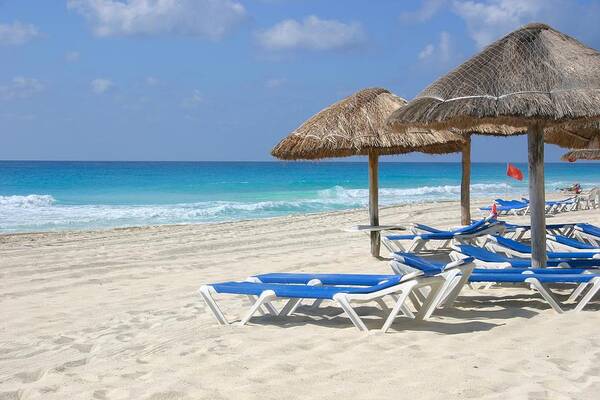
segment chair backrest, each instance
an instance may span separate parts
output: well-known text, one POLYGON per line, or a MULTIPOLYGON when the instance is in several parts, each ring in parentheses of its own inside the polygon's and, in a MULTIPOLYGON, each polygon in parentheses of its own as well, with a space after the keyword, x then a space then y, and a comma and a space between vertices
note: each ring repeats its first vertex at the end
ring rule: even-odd
POLYGON ((600 237, 600 228, 594 225, 587 223, 581 223, 583 224, 578 224, 576 225, 576 229, 580 230, 588 234, 600 237))
POLYGON ((526 254, 531 252, 531 247, 527 245, 511 239, 505 238, 501 236, 492 236, 491 239, 495 241, 502 246, 515 251, 522 253, 526 253, 526 254))
POLYGON ((400 262, 404 262, 405 263, 412 268, 415 268, 421 271, 427 275, 435 275, 443 272, 443 267, 432 263, 422 258, 409 253, 394 253, 394 259, 400 262))
POLYGON ((485 249, 470 245, 461 244, 453 246, 457 249, 456 250, 463 254, 476 259, 487 262, 506 262, 506 257, 500 255, 489 251, 485 249))
POLYGON ((593 245, 579 241, 575 239, 570 238, 560 235, 548 235, 547 237, 551 240, 552 240, 558 243, 563 244, 567 246, 579 249, 596 249, 593 245))
POLYGON ((467 234, 476 233, 490 226, 501 223, 496 219, 496 217, 490 214, 490 215, 480 220, 475 221, 468 225, 458 229, 451 231, 452 233, 457 234, 467 234))

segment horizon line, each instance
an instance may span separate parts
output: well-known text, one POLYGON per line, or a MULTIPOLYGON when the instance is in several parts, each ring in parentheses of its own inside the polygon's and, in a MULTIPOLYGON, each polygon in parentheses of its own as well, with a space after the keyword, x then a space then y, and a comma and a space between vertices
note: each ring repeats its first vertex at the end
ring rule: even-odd
MULTIPOLYGON (((368 163, 368 160, 361 161, 332 159, 306 160, 103 160, 99 159, 95 160, 82 160, 74 159, 54 160, 32 159, 0 159, 0 162, 68 162, 83 163, 87 162, 110 163, 201 163, 368 163)), ((461 163, 461 160, 455 161, 381 161, 380 159, 379 164, 428 163, 461 163)), ((472 161, 471 164, 489 164, 516 163, 527 164, 529 161, 472 161)), ((563 161, 544 161, 544 164, 575 164, 563 161)), ((594 163, 597 160, 581 160, 594 163)))

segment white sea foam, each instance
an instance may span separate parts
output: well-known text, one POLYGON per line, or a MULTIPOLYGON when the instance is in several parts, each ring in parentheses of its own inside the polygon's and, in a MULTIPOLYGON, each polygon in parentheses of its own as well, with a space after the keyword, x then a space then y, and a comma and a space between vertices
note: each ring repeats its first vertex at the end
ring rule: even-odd
MULTIPOLYGON (((0 196, 0 232, 66 229, 86 229, 176 223, 195 223, 260 218, 299 213, 339 210, 363 207, 368 204, 368 190, 337 186, 316 192, 311 196, 304 192, 302 196, 295 197, 290 192, 289 199, 248 202, 228 201, 212 201, 177 204, 129 205, 68 205, 57 202, 50 194, 33 194, 25 196, 0 196)), ((458 199, 461 187, 444 185, 409 188, 380 188, 380 204, 385 205, 458 199)), ((499 184, 474 184, 471 188, 473 197, 489 196, 514 192, 516 189, 504 183, 499 184)))
MULTIPOLYGON (((456 199, 460 192, 460 186, 456 185, 444 185, 440 186, 426 186, 411 188, 379 188, 379 198, 381 204, 400 204, 409 201, 413 202, 416 201, 426 202, 456 199)), ((322 199, 330 201, 339 201, 351 205, 365 205, 368 201, 368 189, 348 189, 341 186, 336 186, 332 188, 320 191, 318 196, 322 199)), ((519 190, 505 183, 498 184, 475 184, 471 185, 471 192, 473 197, 487 196, 497 194, 512 193, 519 190)))
POLYGON ((15 195, 7 196, 0 196, 0 207, 4 208, 5 207, 27 208, 49 206, 55 203, 55 199, 50 195, 45 195, 31 194, 24 196, 15 195))

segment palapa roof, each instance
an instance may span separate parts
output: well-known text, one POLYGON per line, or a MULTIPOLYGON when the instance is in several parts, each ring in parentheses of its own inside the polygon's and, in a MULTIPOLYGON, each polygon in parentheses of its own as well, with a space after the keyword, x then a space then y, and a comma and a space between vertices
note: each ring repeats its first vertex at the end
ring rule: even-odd
MULTIPOLYGON (((388 123, 397 131, 423 126, 439 129, 457 128, 475 133, 497 135, 523 134, 529 126, 540 125, 544 128, 575 120, 600 120, 600 53, 572 38, 546 25, 536 23, 524 26, 493 43, 476 55, 433 83, 405 106, 392 114, 388 123)), ((557 142, 556 136, 549 135, 545 140, 551 143, 557 142)), ((568 139, 563 139, 559 145, 569 145, 568 139)))
POLYGON ((447 131, 432 131, 425 129, 410 130, 404 133, 393 133, 386 124, 387 118, 392 112, 406 104, 405 100, 382 88, 369 88, 360 91, 324 109, 305 122, 277 145, 270 153, 275 157, 288 160, 305 159, 317 159, 331 157, 340 157, 356 155, 381 154, 400 154, 416 151, 435 154, 456 152, 461 150, 464 140, 460 134, 447 131))
POLYGON ((573 122, 551 127, 545 129, 545 140, 550 143, 556 144, 562 147, 577 149, 584 149, 593 145, 593 141, 600 135, 600 121, 588 121, 584 122, 573 122))
POLYGON ((566 161, 573 162, 577 160, 600 160, 600 134, 597 134, 589 143, 587 148, 583 149, 572 150, 564 154, 561 158, 561 160, 566 161))
POLYGON ((576 149, 578 150, 573 150, 566 153, 561 157, 561 161, 566 161, 573 162, 577 160, 600 160, 600 149, 576 149))

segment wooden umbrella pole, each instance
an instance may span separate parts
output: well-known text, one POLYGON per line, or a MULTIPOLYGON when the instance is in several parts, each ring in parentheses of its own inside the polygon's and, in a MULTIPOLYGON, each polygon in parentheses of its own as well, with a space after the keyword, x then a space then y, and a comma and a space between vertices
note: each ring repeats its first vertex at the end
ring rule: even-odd
POLYGON ((470 200, 470 191, 471 169, 471 138, 470 134, 465 134, 465 144, 462 150, 462 169, 461 192, 461 225, 468 225, 471 223, 470 200))
POLYGON ((529 191, 530 201, 531 229, 532 266, 544 268, 547 260, 546 247, 545 202, 544 175, 544 143, 543 130, 540 125, 530 126, 528 133, 529 191))
MULTIPOLYGON (((378 155, 371 153, 369 155, 369 217, 371 226, 379 226, 378 200, 378 155)), ((375 257, 379 257, 380 253, 380 233, 373 231, 370 233, 371 243, 371 254, 375 257)))

